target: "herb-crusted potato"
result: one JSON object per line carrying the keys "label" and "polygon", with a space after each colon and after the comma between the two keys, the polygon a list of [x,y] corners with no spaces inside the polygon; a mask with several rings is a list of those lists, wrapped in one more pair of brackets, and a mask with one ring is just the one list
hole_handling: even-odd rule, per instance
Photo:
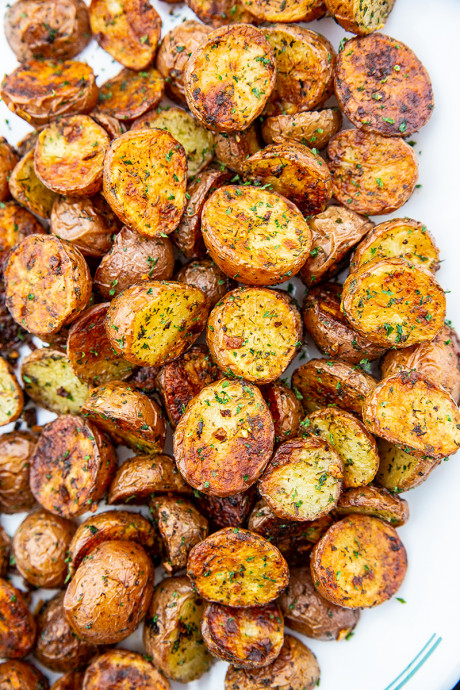
{"label": "herb-crusted potato", "polygon": [[126,687],[137,688],[145,690],[170,690],[170,684],[147,658],[138,653],[118,648],[109,650],[94,659],[85,672],[82,690],[122,690]]}
{"label": "herb-crusted potato", "polygon": [[183,494],[187,495],[192,493],[192,489],[185,483],[172,458],[163,454],[155,454],[132,457],[126,460],[117,471],[109,490],[108,504],[127,503],[138,503],[147,502],[150,496],[165,493]]}
{"label": "herb-crusted potato", "polygon": [[119,230],[119,223],[117,218],[102,196],[97,195],[92,197],[74,198],[62,197],[56,200],[52,208],[50,220],[50,229],[53,234],[72,243],[86,256],[101,257],[111,249],[113,238]]}
{"label": "herb-crusted potato", "polygon": [[101,47],[125,67],[138,71],[147,68],[153,60],[161,34],[161,18],[152,5],[144,0],[91,0],[90,9],[90,23],[95,38]]}
{"label": "herb-crusted potato", "polygon": [[12,172],[19,160],[19,158],[12,146],[10,146],[4,137],[0,137],[0,203],[8,199],[10,192],[8,182]]}
{"label": "herb-crusted potato", "polygon": [[209,24],[216,28],[234,23],[250,23],[255,21],[253,16],[244,7],[244,0],[186,0],[186,4],[192,9],[202,22]]}
{"label": "herb-crusted potato", "polygon": [[24,206],[30,211],[43,218],[49,219],[57,195],[45,186],[37,176],[34,167],[34,150],[32,149],[21,158],[13,169],[9,178],[9,186],[11,194],[17,202]]}
{"label": "herb-crusted potato", "polygon": [[403,348],[419,343],[432,340],[443,326],[446,312],[446,300],[444,292],[440,285],[428,270],[415,266],[400,258],[393,258],[368,263],[349,275],[343,286],[341,308],[353,328],[376,344],[385,347]]}
{"label": "herb-crusted potato", "polygon": [[222,132],[238,132],[247,128],[262,112],[275,85],[276,67],[273,51],[263,32],[249,24],[236,24],[218,29],[210,34],[205,42],[197,47],[188,61],[185,73],[185,93],[188,106],[199,122],[209,129]]}
{"label": "herb-crusted potato", "polygon": [[251,186],[224,186],[215,191],[205,204],[202,213],[202,229],[204,241],[213,260],[226,274],[242,283],[256,285],[271,285],[283,282],[297,273],[305,262],[311,247],[311,232],[307,223],[295,205],[277,193]]}
{"label": "herb-crusted potato", "polygon": [[186,575],[163,579],[156,587],[145,619],[143,637],[145,649],[157,667],[166,677],[179,682],[190,682],[199,678],[210,668],[212,659],[203,642],[201,631],[201,624],[204,606],[203,602],[192,588]]}
{"label": "herb-crusted potato", "polygon": [[47,510],[56,515],[68,518],[78,516],[89,510],[95,511],[99,500],[104,494],[116,469],[116,458],[114,450],[105,435],[87,421],[77,416],[63,415],[46,425],[36,446],[31,460],[30,479],[31,490],[37,501]]}
{"label": "herb-crusted potato", "polygon": [[420,454],[411,454],[382,439],[378,439],[378,447],[380,459],[380,465],[375,479],[377,483],[390,491],[399,493],[412,489],[424,482],[435,468],[439,465],[441,461],[427,456],[420,456]]}
{"label": "herb-crusted potato", "polygon": [[3,80],[0,91],[2,99],[10,110],[34,126],[48,125],[49,121],[69,114],[86,113],[93,109],[98,99],[98,89],[95,82],[95,76],[91,67],[85,63],[71,60],[62,61],[52,60],[37,60],[33,59],[21,65]]}
{"label": "herb-crusted potato", "polygon": [[297,435],[299,428],[302,415],[302,405],[291,388],[281,381],[275,381],[262,387],[261,391],[265,401],[268,406],[274,424],[275,434],[275,444],[281,443]]}
{"label": "herb-crusted potato", "polygon": [[364,486],[362,487],[349,489],[343,492],[340,497],[335,511],[340,515],[347,515],[355,513],[374,516],[383,520],[389,523],[395,527],[399,527],[406,523],[409,518],[409,507],[406,501],[391,493],[387,489],[374,486]]}
{"label": "herb-crusted potato", "polygon": [[359,130],[350,129],[340,131],[328,143],[329,167],[332,177],[333,196],[343,205],[359,213],[375,215],[388,214],[400,208],[410,197],[415,187],[418,176],[418,165],[416,155],[412,147],[398,138],[363,132]]}
{"label": "herb-crusted potato", "polygon": [[69,671],[59,677],[53,684],[49,690],[82,690],[83,686],[84,675],[84,671],[80,670],[75,670],[73,671]]}
{"label": "herb-crusted potato", "polygon": [[259,390],[253,385],[236,380],[222,379],[205,387],[188,405],[177,426],[174,436],[174,453],[177,465],[185,480],[195,489],[217,496],[230,496],[244,491],[254,484],[268,463],[273,449],[274,437],[274,427],[269,411]]}
{"label": "herb-crusted potato", "polygon": [[379,605],[393,596],[401,585],[407,571],[407,559],[405,549],[394,528],[382,520],[365,515],[351,515],[334,524],[314,547],[311,559],[312,578],[319,593],[334,604],[348,608],[367,608]]}
{"label": "herb-crusted potato", "polygon": [[360,35],[364,35],[369,34],[382,28],[387,20],[389,14],[393,8],[395,0],[371,0],[367,3],[358,2],[357,0],[324,0],[327,10],[342,27],[347,31]]}
{"label": "herb-crusted potato", "polygon": [[262,126],[262,134],[264,141],[268,144],[277,144],[289,141],[295,141],[311,148],[322,149],[326,147],[331,137],[340,130],[342,122],[341,112],[336,107],[317,111],[310,111],[291,114],[283,114],[267,117]]}
{"label": "herb-crusted potato", "polygon": [[240,527],[244,524],[253,505],[255,498],[255,485],[248,490],[232,496],[224,497],[213,496],[205,494],[201,494],[198,499],[198,505],[200,510],[207,518],[214,529],[221,529],[225,527]]}
{"label": "herb-crusted potato", "polygon": [[98,111],[122,121],[134,120],[159,104],[164,94],[164,80],[162,76],[156,69],[151,68],[147,70],[138,72],[130,69],[123,69],[114,77],[106,82],[100,87]]}
{"label": "herb-crusted potato", "polygon": [[21,415],[24,405],[24,398],[22,390],[17,380],[13,370],[9,363],[0,356],[0,427],[15,421]]}
{"label": "herb-crusted potato", "polygon": [[284,615],[286,624],[290,628],[311,638],[327,641],[345,639],[353,631],[359,620],[361,612],[357,609],[349,609],[333,604],[319,594],[314,585],[310,571],[309,566],[290,568],[290,583],[280,598],[280,605]]}
{"label": "herb-crusted potato", "polygon": [[164,364],[178,357],[190,348],[203,330],[208,313],[208,304],[205,294],[197,288],[177,282],[148,281],[128,288],[113,300],[108,311],[106,325],[108,337],[115,351],[131,362],[138,365],[155,366]]}
{"label": "herb-crusted potato", "polygon": [[0,664],[0,687],[3,690],[48,690],[49,686],[47,678],[32,664],[26,661],[14,660],[9,660]]}
{"label": "herb-crusted potato", "polygon": [[155,129],[144,129],[127,132],[113,141],[106,155],[104,163],[103,192],[106,199],[119,218],[128,226],[149,237],[170,233],[177,227],[186,204],[187,159],[184,149],[168,132]]}
{"label": "herb-crusted potato", "polygon": [[308,22],[321,17],[325,14],[325,9],[323,0],[243,0],[243,4],[255,18],[261,21],[272,22],[289,22],[304,21]]}
{"label": "herb-crusted potato", "polygon": [[2,203],[0,207],[0,252],[2,253],[9,249],[13,248],[17,243],[23,240],[26,236],[43,232],[43,228],[33,215],[26,209],[12,201],[6,203]]}
{"label": "herb-crusted potato", "polygon": [[227,275],[223,273],[217,265],[209,258],[192,261],[184,265],[176,275],[176,280],[198,288],[206,294],[211,309],[215,306],[234,285]]}
{"label": "herb-crusted potato", "polygon": [[196,590],[205,600],[239,608],[265,605],[276,599],[289,582],[288,565],[278,549],[261,536],[239,528],[226,528],[211,535],[193,548],[189,555],[187,567],[187,574]]}
{"label": "herb-crusted potato", "polygon": [[32,649],[34,645],[36,636],[36,623],[26,603],[22,592],[7,581],[0,577],[0,653],[3,658],[14,659],[25,657]]}
{"label": "herb-crusted potato", "polygon": [[220,132],[215,135],[215,157],[221,164],[235,171],[239,174],[243,174],[243,170],[246,159],[261,149],[258,132],[254,124],[240,132],[230,133]]}
{"label": "herb-crusted potato", "polygon": [[35,505],[35,499],[29,485],[30,462],[37,440],[33,433],[14,431],[0,436],[0,509],[1,513],[9,514],[29,510]]}

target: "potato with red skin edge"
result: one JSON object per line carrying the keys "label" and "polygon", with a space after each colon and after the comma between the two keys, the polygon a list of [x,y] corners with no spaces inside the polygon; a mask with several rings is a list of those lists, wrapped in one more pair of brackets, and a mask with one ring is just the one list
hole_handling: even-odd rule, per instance
{"label": "potato with red skin edge", "polygon": [[3,527],[0,526],[0,578],[4,578],[7,572],[9,565],[10,561],[11,539],[6,532]]}
{"label": "potato with red skin edge", "polygon": [[205,258],[204,259],[192,261],[184,265],[176,275],[176,280],[198,288],[204,292],[207,297],[211,309],[223,298],[226,293],[233,288],[234,284],[220,269],[211,259]]}
{"label": "potato with red skin edge", "polygon": [[1,97],[9,109],[17,115],[36,127],[47,125],[53,120],[68,115],[80,113],[87,113],[95,107],[98,99],[98,90],[92,68],[85,63],[72,60],[59,61],[55,60],[38,60],[32,59],[19,66],[3,80],[0,91]]}
{"label": "potato with red skin edge", "polygon": [[360,616],[360,609],[349,609],[333,604],[319,594],[315,588],[308,566],[290,568],[290,581],[287,588],[280,598],[280,605],[285,617],[285,624],[290,628],[311,638],[327,641],[332,640],[343,640],[353,631],[359,620]]}
{"label": "potato with red skin edge", "polygon": [[19,385],[13,370],[9,363],[0,356],[0,427],[15,421],[21,415],[24,405],[24,397],[22,389]]}
{"label": "potato with red skin edge", "polygon": [[174,462],[173,458],[163,454],[136,456],[128,459],[119,467],[110,487],[108,498],[108,504],[136,503],[147,503],[152,494],[156,495],[170,492],[175,494],[188,495],[192,494],[192,489],[185,483]]}
{"label": "potato with red skin edge", "polygon": [[11,173],[9,180],[9,186],[12,197],[20,204],[30,211],[45,219],[49,219],[50,217],[53,205],[57,198],[57,195],[46,187],[36,175],[34,167],[34,149],[27,152],[18,162]]}
{"label": "potato with red skin edge", "polygon": [[323,0],[243,0],[243,4],[251,14],[259,21],[272,22],[290,22],[303,21],[307,22],[323,17],[326,11]]}
{"label": "potato with red skin edge", "polygon": [[164,446],[165,438],[165,425],[161,409],[155,401],[131,386],[127,382],[117,381],[111,381],[92,389],[81,411],[97,426],[112,437],[116,443],[124,444],[136,451],[147,452],[161,452]]}
{"label": "potato with red skin edge", "polygon": [[206,24],[209,24],[216,28],[235,23],[256,23],[255,18],[244,8],[244,0],[186,0],[186,4],[193,10],[200,20]]}
{"label": "potato with red skin edge", "polygon": [[[314,547],[310,561],[312,578],[318,592],[331,603],[348,608],[367,608],[376,606],[391,598],[398,590],[405,576],[407,568],[407,558],[405,549],[395,529],[385,522],[377,518],[364,515],[353,515],[346,517],[332,525],[323,537]],[[354,553],[354,559],[350,558],[350,553]]]}
{"label": "potato with red skin edge", "polygon": [[[238,608],[245,608],[253,606],[262,606],[276,599],[288,584],[289,574],[287,563],[277,548],[261,536],[240,528],[226,528],[212,534],[193,548],[189,555],[187,566],[187,574],[195,590],[206,600]],[[231,572],[231,577],[227,579]]]}
{"label": "potato with red skin edge", "polygon": [[0,513],[11,514],[30,510],[35,504],[35,499],[30,489],[29,483],[30,463],[38,438],[33,434],[28,432],[15,431],[1,435],[0,440]]}
{"label": "potato with red skin edge", "polygon": [[122,121],[131,121],[139,117],[159,104],[164,94],[164,80],[161,74],[154,68],[149,68],[148,70],[139,72],[128,69],[123,69],[114,77],[105,82],[99,89],[99,96],[98,111]]}
{"label": "potato with red skin edge", "polygon": [[[167,131],[153,129],[132,130],[120,136],[112,142],[105,156],[103,178],[103,193],[109,204],[122,222],[147,237],[170,234],[178,225],[186,204],[187,159],[184,149]],[[148,172],[149,185],[144,182]]]}
{"label": "potato with red skin edge", "polygon": [[95,109],[90,112],[91,118],[107,132],[111,141],[115,139],[126,131],[125,125],[114,117]]}
{"label": "potato with red skin edge", "polygon": [[364,5],[353,0],[324,0],[327,10],[339,25],[347,31],[360,35],[368,34],[380,29],[384,26],[389,14],[393,8],[395,0],[372,0]]}
{"label": "potato with red skin edge", "polygon": [[100,46],[125,67],[137,71],[147,68],[153,61],[161,35],[161,18],[152,5],[146,0],[91,0],[89,11],[91,27],[94,37]]}
{"label": "potato with red skin edge", "polygon": [[49,686],[47,678],[32,664],[26,661],[10,660],[0,664],[0,690],[48,690]]}
{"label": "potato with red skin edge", "polygon": [[232,186],[218,188],[205,203],[201,217],[203,238],[212,259],[226,274],[244,284],[268,286],[283,282],[297,273],[304,264],[311,250],[312,236],[309,226],[295,205],[279,194],[253,186]]}
{"label": "potato with red skin edge", "polygon": [[406,523],[409,518],[409,507],[406,501],[391,493],[387,489],[369,485],[357,488],[348,489],[341,494],[336,509],[336,514],[341,515],[360,514],[369,515],[385,521],[395,527],[399,527]]}
{"label": "potato with red skin edge", "polygon": [[22,522],[16,531],[13,539],[12,548],[16,566],[24,579],[35,587],[49,589],[60,588],[64,586],[67,575],[67,558],[69,546],[76,529],[75,523],[43,510],[38,510],[29,514]]}
{"label": "potato with red skin edge", "polygon": [[197,339],[205,326],[209,308],[205,294],[197,288],[173,281],[147,281],[126,289],[112,301],[107,314],[106,327],[108,336],[114,350],[130,362],[143,366],[157,366],[165,364],[179,357],[191,347]]}
{"label": "potato with red skin edge", "polygon": [[80,417],[72,415],[62,415],[45,426],[31,458],[30,481],[31,489],[36,499],[46,510],[66,518],[76,517],[89,510],[93,512],[97,509],[97,504],[104,494],[114,474],[117,462],[114,450],[106,435],[100,432],[98,428]]}
{"label": "potato with red skin edge", "polygon": [[70,671],[64,674],[54,682],[50,689],[51,690],[82,690],[83,684],[84,675],[84,671],[78,670]]}
{"label": "potato with red skin edge", "polygon": [[237,380],[220,379],[204,388],[188,405],[176,428],[173,441],[176,463],[185,480],[194,488],[211,495],[222,497],[234,495],[246,490],[257,481],[271,457],[274,440],[274,427],[269,411],[258,388],[252,384]]}
{"label": "potato with red skin edge", "polygon": [[65,617],[63,608],[64,592],[60,592],[41,605],[36,616],[37,626],[37,641],[34,655],[40,663],[52,671],[63,672],[81,667],[97,654],[97,647],[87,643],[74,634]]}
{"label": "potato with red skin edge", "polygon": [[38,234],[44,232],[43,228],[34,216],[27,210],[13,201],[0,205],[0,253],[12,248],[30,234]]}
{"label": "potato with red skin edge", "polygon": [[11,48],[20,62],[35,58],[69,59],[74,57],[84,49],[91,39],[91,31],[88,10],[83,0],[60,0],[56,2],[48,0],[18,0],[7,9],[4,19],[5,36]]}
{"label": "potato with red skin edge", "polygon": [[273,51],[263,32],[250,24],[233,24],[213,31],[204,42],[195,49],[187,63],[185,74],[185,94],[188,106],[191,112],[204,127],[219,132],[238,132],[247,128],[262,112],[275,86],[276,66]]}
{"label": "potato with red skin edge", "polygon": [[262,134],[264,141],[268,144],[277,144],[289,141],[294,141],[315,149],[322,149],[326,147],[331,137],[340,130],[342,123],[342,114],[336,107],[317,111],[310,111],[284,115],[282,114],[266,118],[262,125]]}
{"label": "potato with red skin edge", "polygon": [[215,157],[220,163],[235,171],[239,174],[243,173],[245,160],[257,152],[261,149],[261,142],[255,125],[250,125],[245,131],[229,133],[220,132],[215,134]]}
{"label": "potato with red skin edge", "polygon": [[1,657],[9,659],[15,659],[24,657],[31,652],[35,642],[36,634],[36,623],[26,603],[22,592],[7,581],[0,578],[0,651]]}
{"label": "potato with red skin edge", "polygon": [[9,180],[12,172],[19,160],[19,157],[11,145],[10,146],[4,137],[0,137],[0,203],[5,201],[10,197]]}
{"label": "potato with red skin edge", "polygon": [[117,218],[102,196],[97,195],[92,197],[73,198],[61,197],[54,202],[51,213],[50,222],[50,230],[55,235],[74,244],[81,252],[85,256],[101,257],[111,250],[113,238],[119,230],[120,226]]}
{"label": "potato with red skin edge", "polygon": [[196,499],[199,509],[206,517],[210,521],[212,528],[219,529],[227,527],[241,527],[245,523],[256,497],[255,485],[244,492],[226,497],[220,497],[202,494]]}
{"label": "potato with red skin edge", "polygon": [[297,638],[286,634],[283,646],[277,658],[268,666],[258,669],[245,669],[234,666],[229,666],[225,679],[224,690],[257,690],[268,687],[280,690],[313,690],[318,684],[320,677],[320,669],[315,655]]}
{"label": "potato with red skin edge", "polygon": [[142,655],[135,652],[117,648],[109,650],[97,657],[86,669],[82,690],[128,690],[128,688],[141,688],[145,690],[170,690],[170,684],[149,660]]}
{"label": "potato with red skin edge", "polygon": [[155,575],[153,565],[142,546],[132,541],[105,541],[94,548],[87,559],[80,564],[65,593],[63,604],[66,618],[74,632],[84,641],[94,644],[115,644],[129,636],[138,626],[144,617],[149,605],[153,590]]}
{"label": "potato with red skin edge", "polygon": [[380,461],[380,465],[375,479],[376,483],[390,491],[399,493],[407,491],[418,486],[426,480],[431,473],[441,462],[440,460],[407,452],[388,442],[383,439],[377,439]]}
{"label": "potato with red skin edge", "polygon": [[279,380],[262,386],[261,391],[265,401],[269,408],[273,420],[275,431],[275,443],[278,444],[297,435],[303,413],[303,408],[292,389]]}

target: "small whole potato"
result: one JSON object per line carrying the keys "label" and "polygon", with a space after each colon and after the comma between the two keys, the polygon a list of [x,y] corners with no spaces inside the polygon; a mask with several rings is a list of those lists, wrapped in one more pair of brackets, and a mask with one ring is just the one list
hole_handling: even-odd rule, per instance
{"label": "small whole potato", "polygon": [[220,269],[211,259],[205,258],[206,259],[192,261],[182,267],[176,277],[176,281],[199,288],[207,296],[210,308],[214,307],[219,300],[233,287],[234,283]]}
{"label": "small whole potato", "polygon": [[37,437],[30,433],[17,431],[2,435],[0,439],[0,512],[5,513],[14,513],[29,510],[34,506],[35,500],[29,485],[30,460],[37,442]]}
{"label": "small whole potato", "polygon": [[117,218],[102,196],[76,198],[62,197],[56,200],[51,211],[50,224],[50,231],[58,237],[72,243],[86,256],[101,257],[111,249],[113,239],[120,226]]}

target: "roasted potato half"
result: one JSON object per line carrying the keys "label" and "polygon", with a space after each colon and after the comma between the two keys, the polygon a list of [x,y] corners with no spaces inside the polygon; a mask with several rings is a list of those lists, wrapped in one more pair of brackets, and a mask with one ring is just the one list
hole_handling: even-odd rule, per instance
{"label": "roasted potato half", "polygon": [[96,427],[80,417],[69,415],[62,415],[45,426],[31,458],[30,480],[31,490],[37,501],[47,510],[56,515],[68,518],[78,516],[89,510],[95,511],[99,500],[104,494],[116,469],[116,458],[114,450],[107,438]]}
{"label": "roasted potato half", "polygon": [[5,201],[9,198],[10,192],[9,185],[8,183],[13,170],[19,161],[19,158],[12,146],[10,146],[4,137],[0,137],[0,203]]}
{"label": "roasted potato half", "polygon": [[14,168],[9,178],[9,186],[11,194],[15,200],[27,209],[42,218],[49,219],[52,211],[53,205],[57,198],[57,195],[45,186],[37,176],[34,167],[34,150],[32,149],[21,158]]}
{"label": "roasted potato half", "polygon": [[18,351],[21,346],[29,343],[32,337],[31,334],[24,330],[13,318],[6,306],[6,299],[4,281],[0,277],[0,349],[8,359],[17,360]]}
{"label": "roasted potato half", "polygon": [[140,654],[122,649],[111,649],[97,657],[88,667],[85,673],[82,690],[123,690],[127,683],[133,688],[141,688],[145,690],[170,690],[170,684],[147,658]]}
{"label": "roasted potato half", "polygon": [[330,527],[328,531],[314,547],[311,558],[311,566],[312,578],[319,593],[334,604],[348,608],[367,608],[379,605],[393,596],[401,585],[407,571],[407,559],[405,549],[394,528],[382,520],[364,515],[352,515],[344,518]]}
{"label": "roasted potato half", "polygon": [[98,111],[122,121],[130,121],[138,118],[149,110],[156,107],[160,102],[164,93],[164,80],[162,76],[156,69],[151,68],[145,71],[138,72],[130,69],[123,69],[114,77],[106,82],[100,87]]}
{"label": "roasted potato half", "polygon": [[274,425],[268,409],[258,388],[249,383],[237,380],[221,379],[203,388],[188,405],[176,428],[174,436],[174,454],[178,468],[187,482],[194,488],[209,494],[223,497],[241,493],[255,483],[267,464],[272,453],[274,440]]}
{"label": "roasted potato half", "polygon": [[275,443],[279,444],[297,435],[299,428],[303,410],[302,405],[291,388],[281,381],[275,381],[262,387],[261,391],[265,401],[269,408],[271,416],[273,420],[275,432]]}
{"label": "roasted potato half", "polygon": [[36,623],[26,603],[22,592],[4,579],[0,578],[0,651],[1,657],[9,659],[16,659],[24,657],[29,654],[34,645],[36,636]]}
{"label": "roasted potato half", "polygon": [[395,527],[399,527],[406,523],[409,518],[409,507],[406,501],[391,493],[384,488],[372,486],[364,486],[357,488],[352,488],[345,491],[340,496],[336,511],[340,515],[349,515],[355,513],[376,517],[387,522]]}
{"label": "roasted potato half", "polygon": [[201,494],[197,500],[198,505],[200,510],[210,522],[212,527],[217,530],[227,527],[240,527],[244,525],[255,500],[255,485],[248,490],[232,496],[222,497]]}
{"label": "roasted potato half", "polygon": [[32,664],[25,661],[13,660],[9,660],[0,664],[0,686],[1,690],[48,690],[49,686],[47,678]]}
{"label": "roasted potato half", "polygon": [[248,23],[255,22],[253,15],[248,12],[244,7],[244,0],[186,0],[186,4],[192,9],[202,22],[209,24],[216,28],[234,23]]}
{"label": "roasted potato half", "polygon": [[43,228],[33,215],[26,209],[12,201],[6,203],[2,203],[0,207],[0,252],[2,253],[14,247],[19,242],[29,235],[44,232]]}
{"label": "roasted potato half", "polygon": [[132,457],[126,460],[117,471],[110,487],[108,499],[108,504],[127,503],[140,503],[147,502],[152,495],[167,493],[182,494],[187,495],[192,493],[192,489],[185,483],[172,458],[163,454],[156,454]]}
{"label": "roasted potato half", "polygon": [[4,359],[0,356],[0,427],[15,421],[21,415],[24,405],[24,397],[22,389],[19,385],[11,365]]}
{"label": "roasted potato half", "polygon": [[35,499],[30,489],[29,483],[30,463],[37,441],[37,437],[31,433],[15,431],[0,436],[0,512],[8,514],[30,510],[35,505]]}
{"label": "roasted potato half", "polygon": [[212,534],[193,548],[189,555],[187,566],[187,574],[196,590],[205,600],[239,608],[245,608],[253,606],[262,606],[276,599],[289,582],[288,565],[278,549],[261,536],[239,528],[226,528]]}
{"label": "roasted potato half", "polygon": [[211,259],[205,258],[198,260],[192,261],[184,265],[179,271],[176,276],[177,281],[199,288],[207,297],[211,310],[235,284],[230,280]]}
{"label": "roasted potato half", "polygon": [[75,671],[70,671],[64,674],[57,679],[53,684],[49,690],[82,690],[83,686],[84,675],[84,671],[77,670]]}
{"label": "roasted potato half", "polygon": [[272,22],[289,22],[304,21],[308,22],[321,17],[325,14],[325,7],[322,0],[282,0],[243,0],[244,5],[255,18],[261,21]]}
{"label": "roasted potato half", "polygon": [[236,24],[220,28],[210,34],[205,42],[201,44],[195,49],[187,63],[185,74],[185,94],[188,107],[202,125],[211,130],[223,132],[238,132],[247,128],[262,112],[274,88],[277,69],[273,51],[264,32],[249,24]]}
{"label": "roasted potato half", "polygon": [[389,14],[394,6],[395,0],[373,0],[365,4],[356,2],[355,0],[324,0],[327,10],[337,22],[341,26],[347,31],[360,35],[369,34],[382,28],[387,20]]}
{"label": "roasted potato half", "polygon": [[215,135],[215,158],[224,166],[225,166],[241,175],[243,174],[244,164],[247,159],[261,149],[261,144],[259,138],[258,131],[254,125],[250,125],[246,130],[240,132],[230,133],[220,132]]}
{"label": "roasted potato half", "polygon": [[205,203],[201,217],[203,237],[209,253],[215,262],[226,274],[242,283],[256,285],[271,285],[283,282],[297,273],[305,262],[310,252],[312,239],[311,232],[307,223],[295,205],[277,193],[253,186],[224,186],[215,191]]}
{"label": "roasted potato half", "polygon": [[310,111],[291,114],[283,114],[267,117],[262,125],[262,134],[264,141],[268,144],[278,144],[293,141],[318,150],[325,148],[332,136],[340,130],[342,123],[342,114],[336,107],[317,111]]}
{"label": "roasted potato half", "polygon": [[382,439],[378,439],[378,447],[380,459],[380,465],[376,477],[376,482],[390,491],[399,493],[412,489],[424,482],[435,468],[439,465],[441,461],[425,456],[421,456],[418,454],[411,454]]}

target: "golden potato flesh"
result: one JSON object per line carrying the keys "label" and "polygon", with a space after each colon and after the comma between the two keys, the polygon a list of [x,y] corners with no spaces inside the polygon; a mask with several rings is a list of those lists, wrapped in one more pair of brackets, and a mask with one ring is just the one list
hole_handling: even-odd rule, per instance
{"label": "golden potato flesh", "polygon": [[122,121],[131,120],[139,117],[149,110],[156,107],[162,99],[164,91],[164,81],[160,73],[155,69],[137,72],[129,69],[124,69],[111,79],[107,81],[100,87],[98,111]]}
{"label": "golden potato flesh", "polygon": [[126,460],[119,468],[111,484],[108,497],[108,504],[127,503],[138,503],[147,502],[152,494],[170,493],[187,495],[192,493],[192,489],[186,484],[178,470],[174,461],[171,457],[163,454],[152,454],[132,457]]}
{"label": "golden potato flesh", "polygon": [[0,512],[7,514],[31,510],[35,503],[35,499],[30,489],[29,477],[30,467],[30,459],[38,439],[31,433],[14,431],[0,436]]}
{"label": "golden potato flesh", "polygon": [[153,690],[170,690],[170,684],[145,656],[131,651],[116,648],[108,650],[94,659],[85,672],[83,690],[128,690],[132,689]]}
{"label": "golden potato flesh", "polygon": [[31,213],[21,206],[12,201],[6,203],[2,203],[0,207],[0,253],[12,248],[30,234],[38,234],[44,231],[41,225]]}
{"label": "golden potato flesh", "polygon": [[324,0],[327,10],[336,21],[341,26],[347,31],[360,35],[365,35],[371,33],[380,29],[384,26],[389,14],[394,6],[395,0],[370,0],[366,3],[356,2],[356,0]]}
{"label": "golden potato flesh", "polygon": [[73,198],[65,197],[58,198],[53,205],[50,221],[50,229],[53,234],[72,243],[86,256],[101,257],[111,249],[113,240],[119,229],[119,223],[117,218],[102,196],[96,195],[92,197]]}
{"label": "golden potato flesh", "polygon": [[322,149],[327,145],[331,137],[341,129],[342,117],[340,110],[333,108],[316,111],[309,111],[286,115],[282,114],[266,118],[262,126],[262,136],[267,144],[295,141],[311,148]]}
{"label": "golden potato flesh", "polygon": [[14,168],[9,179],[9,185],[11,194],[17,202],[24,206],[30,211],[43,218],[49,219],[57,195],[45,186],[37,176],[34,167],[34,150],[32,149],[21,158]]}
{"label": "golden potato flesh", "polygon": [[322,0],[243,0],[243,4],[255,18],[261,21],[272,22],[282,22],[311,21],[324,15],[325,8]]}
{"label": "golden potato flesh", "polygon": [[406,501],[391,493],[387,489],[373,486],[364,486],[357,488],[352,488],[344,491],[340,497],[336,510],[339,515],[347,515],[355,513],[373,516],[382,519],[395,527],[399,527],[405,524],[409,518],[409,507]]}
{"label": "golden potato flesh", "polygon": [[6,360],[0,357],[0,427],[15,421],[20,415],[24,406],[24,395],[12,368]]}
{"label": "golden potato flesh", "polygon": [[382,439],[378,439],[378,448],[380,459],[380,465],[376,477],[376,483],[392,492],[403,492],[412,489],[424,482],[435,468],[439,465],[441,461],[427,456],[420,456],[420,454],[413,454],[406,452],[395,445]]}
{"label": "golden potato flesh", "polygon": [[33,647],[35,642],[36,632],[36,625],[35,620],[26,603],[22,592],[11,584],[6,580],[0,578],[0,653],[3,658],[12,659],[22,658],[29,654]]}
{"label": "golden potato flesh", "polygon": [[10,192],[8,182],[12,172],[19,160],[17,155],[12,146],[11,147],[3,136],[0,139],[0,203],[8,199]]}

